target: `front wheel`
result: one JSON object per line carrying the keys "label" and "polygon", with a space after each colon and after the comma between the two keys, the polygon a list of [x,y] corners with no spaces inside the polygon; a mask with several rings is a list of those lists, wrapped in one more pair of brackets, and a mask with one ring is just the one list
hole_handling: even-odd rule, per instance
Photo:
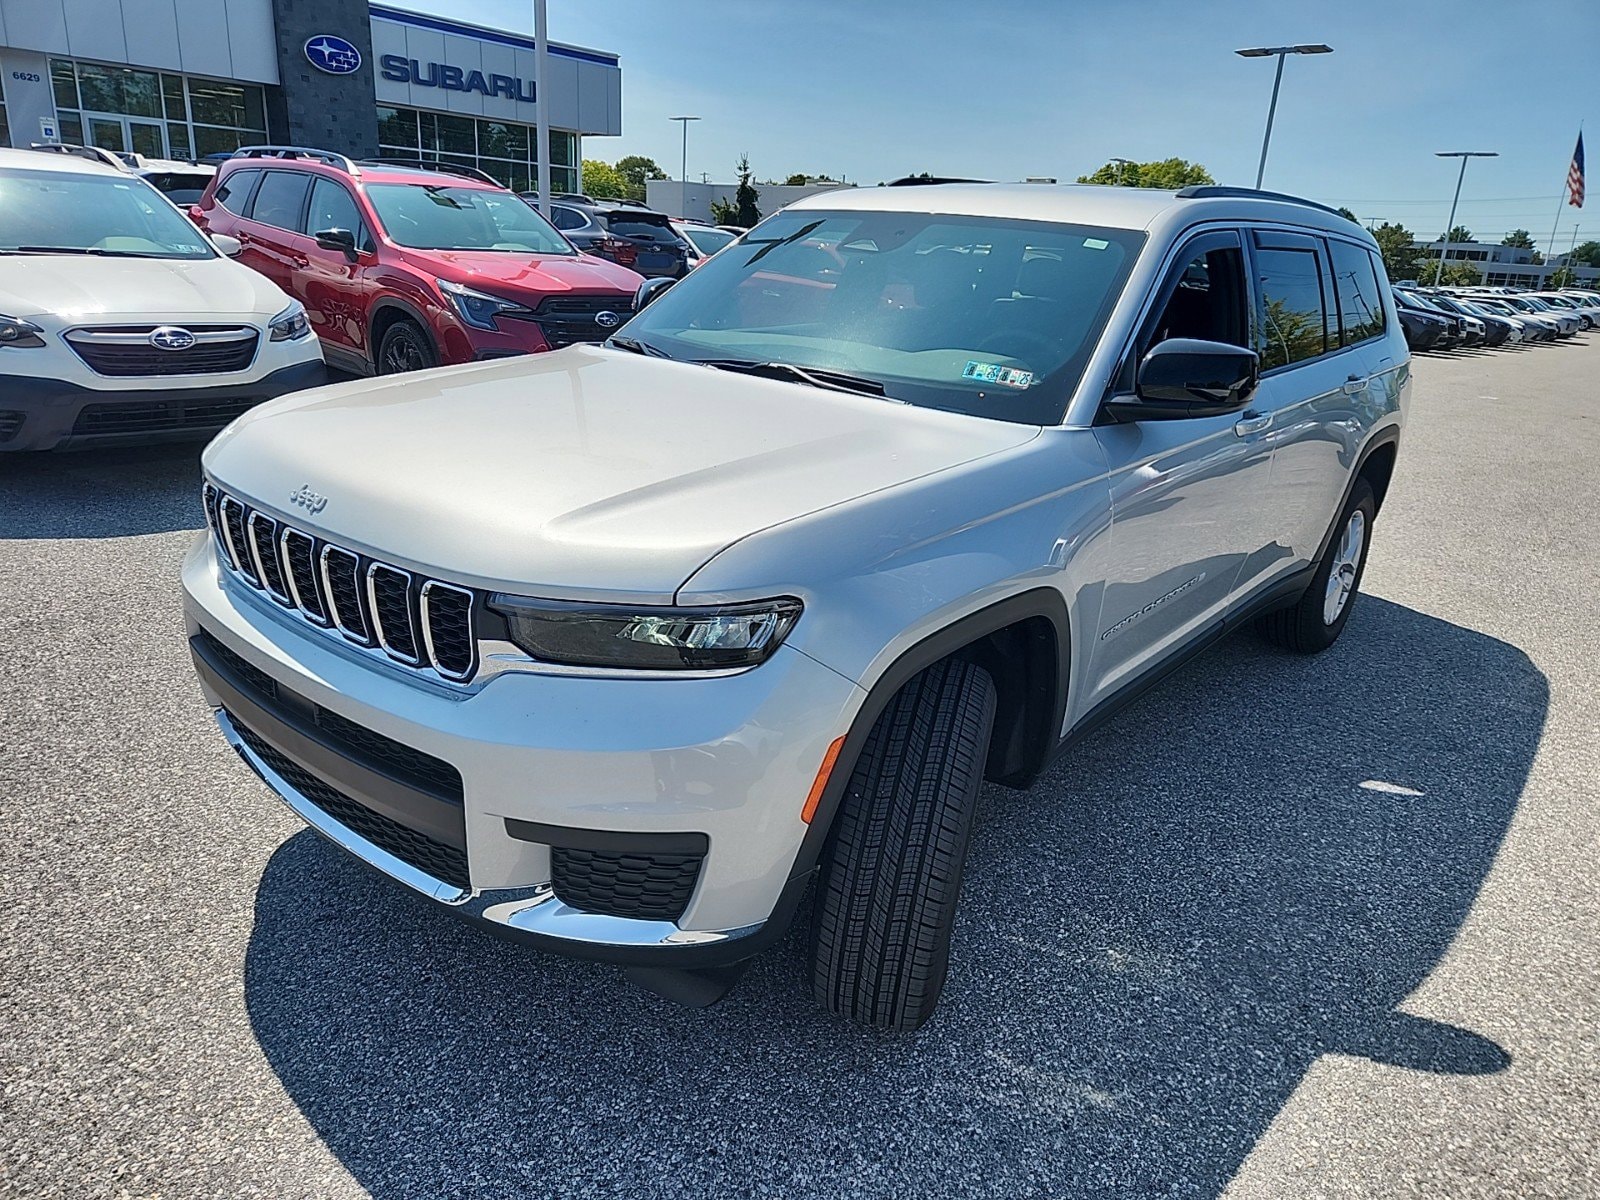
{"label": "front wheel", "polygon": [[862,1023],[897,1031],[916,1030],[932,1015],[946,976],[950,941],[975,802],[987,754],[996,701],[995,685],[987,672],[968,662],[946,659],[915,676],[895,695],[868,735],[844,797],[823,858],[812,928],[813,992],[829,1011]]}
{"label": "front wheel", "polygon": [[1363,575],[1376,508],[1375,494],[1366,480],[1358,478],[1333,535],[1305,592],[1293,606],[1267,614],[1260,620],[1261,631],[1273,642],[1293,652],[1309,654],[1322,651],[1335,643],[1350,616]]}
{"label": "front wheel", "polygon": [[399,320],[384,333],[379,346],[378,373],[388,375],[424,369],[437,365],[437,357],[425,332],[415,323],[409,320]]}

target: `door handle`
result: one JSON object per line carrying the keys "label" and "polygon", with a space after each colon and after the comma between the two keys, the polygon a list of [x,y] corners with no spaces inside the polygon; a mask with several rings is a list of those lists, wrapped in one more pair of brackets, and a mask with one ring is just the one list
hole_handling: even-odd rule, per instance
{"label": "door handle", "polygon": [[1351,374],[1343,386],[1343,392],[1348,395],[1356,394],[1367,389],[1369,382],[1367,378]]}
{"label": "door handle", "polygon": [[1270,426],[1273,418],[1271,413],[1261,414],[1247,411],[1233,427],[1235,434],[1240,437],[1247,437],[1263,431]]}

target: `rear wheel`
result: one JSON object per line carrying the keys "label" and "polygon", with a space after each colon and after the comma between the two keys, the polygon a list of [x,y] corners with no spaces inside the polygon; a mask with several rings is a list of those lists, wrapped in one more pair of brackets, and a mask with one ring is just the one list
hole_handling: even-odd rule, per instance
{"label": "rear wheel", "polygon": [[933,1012],[947,973],[949,946],[976,796],[982,777],[995,710],[995,687],[988,673],[970,663],[948,659],[927,669],[908,682],[880,716],[862,749],[823,856],[813,923],[813,990],[818,1002],[836,1014],[885,1029],[908,1031],[920,1027]]}
{"label": "rear wheel", "polygon": [[378,374],[396,374],[437,366],[437,357],[425,332],[412,320],[400,320],[391,325],[380,341],[378,363]]}
{"label": "rear wheel", "polygon": [[1264,615],[1260,623],[1261,631],[1276,644],[1298,653],[1315,653],[1330,647],[1344,629],[1354,604],[1364,570],[1376,508],[1375,495],[1366,479],[1358,479],[1330,542],[1307,589],[1293,606]]}

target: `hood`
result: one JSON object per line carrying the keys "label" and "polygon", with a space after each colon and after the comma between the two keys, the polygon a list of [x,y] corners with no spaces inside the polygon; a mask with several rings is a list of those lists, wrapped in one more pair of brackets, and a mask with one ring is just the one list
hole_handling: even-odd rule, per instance
{"label": "hood", "polygon": [[425,261],[419,256],[412,265],[455,282],[515,300],[526,300],[530,306],[551,295],[626,294],[630,301],[644,278],[626,267],[589,255],[532,255],[485,251],[428,251]]}
{"label": "hood", "polygon": [[[633,598],[665,604],[696,569],[727,546],[751,533],[1030,441],[1039,427],[970,417],[583,345],[545,354],[369,380],[298,394],[258,407],[224,431],[205,452],[203,465],[219,485],[305,529],[398,563],[467,584],[569,599]],[[327,500],[316,516],[290,505],[290,495],[305,486]]]}
{"label": "hood", "polygon": [[72,324],[88,318],[115,317],[143,323],[211,321],[216,318],[267,321],[291,304],[290,298],[264,276],[225,257],[195,260],[150,259],[41,254],[8,256],[0,276],[0,313],[18,318],[53,317]]}

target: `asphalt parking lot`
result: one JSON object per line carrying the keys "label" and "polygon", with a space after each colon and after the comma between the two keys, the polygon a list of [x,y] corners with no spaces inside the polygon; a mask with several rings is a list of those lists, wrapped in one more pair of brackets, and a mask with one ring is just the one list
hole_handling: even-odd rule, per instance
{"label": "asphalt parking lot", "polygon": [[1555,347],[1424,357],[1395,485],[1377,527],[1364,596],[1340,645],[1316,660],[1288,658],[1245,635],[1224,643],[1085,742],[1028,795],[985,789],[950,984],[939,1016],[920,1036],[890,1037],[843,1026],[810,1007],[798,938],[762,959],[718,1009],[690,1012],[630,989],[615,970],[523,952],[451,922],[316,839],[269,796],[221,742],[190,677],[178,606],[177,565],[200,520],[194,447],[0,459],[0,1075],[0,1193],[21,1196],[239,1197],[762,1196],[1600,1196],[1600,636],[1593,595],[1600,559],[1600,333]]}

